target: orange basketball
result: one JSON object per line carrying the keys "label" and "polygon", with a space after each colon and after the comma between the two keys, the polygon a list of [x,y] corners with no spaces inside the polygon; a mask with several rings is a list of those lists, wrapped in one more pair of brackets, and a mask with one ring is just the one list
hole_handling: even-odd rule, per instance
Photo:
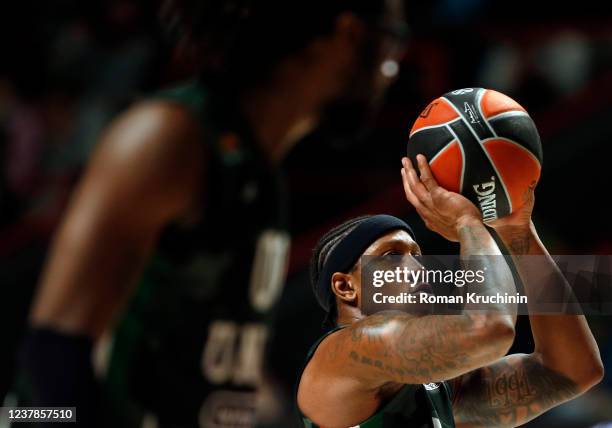
{"label": "orange basketball", "polygon": [[422,154],[426,157],[439,184],[449,190],[463,194],[480,208],[485,222],[509,215],[524,203],[525,196],[530,186],[535,186],[540,176],[542,160],[542,147],[536,126],[524,108],[511,98],[493,90],[478,88],[466,88],[450,92],[435,100],[426,107],[414,123],[407,146],[408,156],[416,166],[416,154]]}

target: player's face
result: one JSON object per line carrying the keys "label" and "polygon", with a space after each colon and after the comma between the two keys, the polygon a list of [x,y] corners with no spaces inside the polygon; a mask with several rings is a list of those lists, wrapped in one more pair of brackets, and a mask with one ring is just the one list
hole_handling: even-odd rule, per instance
{"label": "player's face", "polygon": [[[412,269],[417,269],[421,266],[413,256],[421,255],[420,247],[412,238],[408,233],[402,230],[396,230],[388,233],[378,239],[374,242],[364,251],[363,256],[382,257],[390,256],[396,261],[401,258],[403,263]],[[361,262],[358,262],[352,274],[352,282],[356,285],[357,293],[361,302]]]}
{"label": "player's face", "polygon": [[365,35],[356,48],[355,60],[348,77],[343,80],[345,84],[339,96],[329,104],[323,118],[324,128],[339,137],[349,138],[362,131],[370,125],[375,114],[382,103],[387,88],[396,78],[399,71],[399,64],[405,48],[405,32],[407,26],[404,19],[403,4],[402,0],[386,0],[385,12],[379,22],[366,25]]}

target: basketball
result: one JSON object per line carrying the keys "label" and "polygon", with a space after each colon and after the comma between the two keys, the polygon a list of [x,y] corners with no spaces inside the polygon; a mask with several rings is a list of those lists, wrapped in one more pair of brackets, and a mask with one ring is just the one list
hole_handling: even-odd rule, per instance
{"label": "basketball", "polygon": [[537,128],[526,110],[512,98],[493,90],[480,88],[464,88],[447,93],[431,102],[418,117],[411,130],[407,147],[408,156],[415,166],[417,153],[426,157],[439,184],[447,189],[464,195],[479,207],[486,222],[509,215],[523,204],[526,192],[538,183],[542,162],[542,148]]}

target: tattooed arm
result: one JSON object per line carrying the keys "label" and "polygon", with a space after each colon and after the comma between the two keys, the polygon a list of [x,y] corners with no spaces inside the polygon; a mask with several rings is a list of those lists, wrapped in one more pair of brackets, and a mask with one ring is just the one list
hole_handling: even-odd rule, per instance
{"label": "tattooed arm", "polygon": [[[498,221],[494,226],[499,236],[512,254],[514,263],[524,283],[530,312],[530,321],[535,343],[534,353],[527,355],[511,355],[492,365],[462,376],[453,381],[455,421],[458,427],[514,427],[525,423],[551,408],[574,398],[599,382],[604,374],[597,346],[584,315],[553,314],[539,315],[532,313],[534,307],[528,302],[534,302],[543,295],[555,298],[572,292],[569,286],[539,238],[530,219],[533,205],[533,187],[525,194],[525,206],[512,216]],[[547,277],[546,285],[541,283],[541,277]],[[543,294],[542,287],[548,287]]]}
{"label": "tattooed arm", "polygon": [[552,408],[577,396],[580,392],[580,386],[564,375],[546,366],[538,353],[531,354],[515,354],[507,356],[496,363],[462,376],[452,381],[454,397],[453,402],[453,410],[456,426],[460,428],[475,427],[515,427],[523,424]]}
{"label": "tattooed arm", "polygon": [[498,360],[506,354],[514,339],[514,329],[510,321],[476,314],[456,315],[437,315],[417,317],[402,312],[388,311],[366,317],[327,337],[319,346],[302,374],[298,389],[298,404],[303,413],[320,426],[331,427],[344,427],[358,425],[372,415],[384,400],[389,398],[388,391],[396,392],[403,384],[415,384],[435,382],[450,379],[474,369]]}

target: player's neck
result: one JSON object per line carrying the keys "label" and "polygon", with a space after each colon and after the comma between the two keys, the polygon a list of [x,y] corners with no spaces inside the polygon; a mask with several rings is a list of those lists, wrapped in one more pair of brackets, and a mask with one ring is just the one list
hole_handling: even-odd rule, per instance
{"label": "player's neck", "polygon": [[358,308],[354,307],[344,306],[338,307],[338,315],[336,321],[337,325],[349,325],[365,317]]}

